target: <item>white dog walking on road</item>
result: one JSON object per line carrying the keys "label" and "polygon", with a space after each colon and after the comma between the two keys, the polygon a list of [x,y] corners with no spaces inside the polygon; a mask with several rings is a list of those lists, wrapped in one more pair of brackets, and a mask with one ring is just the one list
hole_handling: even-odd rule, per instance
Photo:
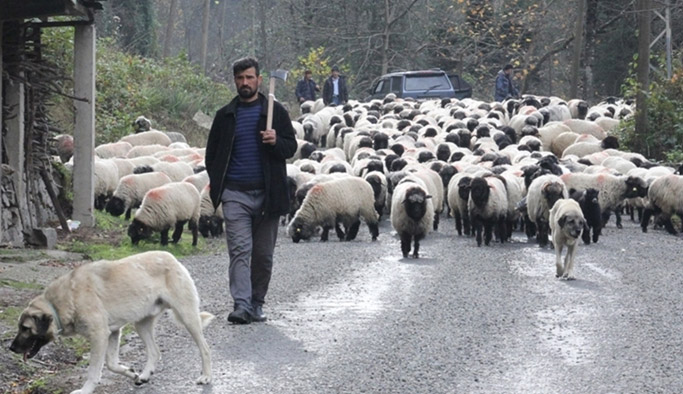
{"label": "white dog walking on road", "polygon": [[[556,277],[570,280],[574,279],[574,262],[578,243],[577,241],[581,236],[585,222],[584,216],[578,203],[571,199],[560,199],[555,203],[550,211],[549,219],[552,236],[552,240],[556,255]],[[562,264],[562,251],[565,245],[568,249],[564,264]]]}
{"label": "white dog walking on road", "polygon": [[[171,308],[177,321],[185,326],[198,346],[202,361],[202,373],[197,384],[209,384],[211,380],[211,360],[209,348],[203,334],[203,329],[215,316],[199,310],[199,297],[193,281],[187,269],[168,252],[153,251],[139,254],[115,261],[98,261],[86,264],[58,278],[48,285],[43,294],[33,299],[22,313],[19,320],[19,331],[10,347],[11,351],[24,355],[24,359],[34,357],[42,347],[60,335],[83,335],[90,341],[91,349],[87,379],[83,387],[72,393],[91,394],[100,380],[105,360],[108,370],[132,378],[139,385],[147,382],[162,355],[154,339],[154,324],[163,311]],[[147,362],[142,372],[138,375],[129,367],[119,364],[119,348],[121,328],[128,323],[132,323],[147,348]]]}

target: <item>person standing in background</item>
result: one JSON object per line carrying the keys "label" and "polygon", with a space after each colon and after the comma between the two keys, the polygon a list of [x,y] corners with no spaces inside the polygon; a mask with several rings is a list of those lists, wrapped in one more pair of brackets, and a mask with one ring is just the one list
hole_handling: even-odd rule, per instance
{"label": "person standing in background", "polygon": [[348,93],[345,78],[340,75],[339,69],[337,66],[333,66],[331,70],[331,75],[325,82],[323,89],[323,101],[325,105],[340,105],[345,104],[348,99]]}
{"label": "person standing in background", "polygon": [[512,80],[513,66],[510,64],[506,64],[503,69],[498,72],[495,83],[495,92],[494,97],[495,101],[501,102],[507,99],[519,96],[519,91],[515,87]]}
{"label": "person standing in background", "polygon": [[299,103],[300,104],[307,100],[316,101],[316,93],[314,92],[320,91],[315,82],[311,79],[312,75],[312,70],[305,70],[304,74],[304,78],[298,82],[296,87],[295,94]]}

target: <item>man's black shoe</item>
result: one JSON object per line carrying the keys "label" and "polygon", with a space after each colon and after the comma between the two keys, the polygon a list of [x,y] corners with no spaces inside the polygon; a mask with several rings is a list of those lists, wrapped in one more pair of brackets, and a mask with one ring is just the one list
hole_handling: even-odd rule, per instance
{"label": "man's black shoe", "polygon": [[253,321],[250,312],[243,308],[239,308],[234,311],[230,313],[228,317],[228,321],[234,324],[249,324]]}
{"label": "man's black shoe", "polygon": [[267,318],[263,311],[263,309],[261,305],[256,305],[258,306],[253,306],[253,310],[252,319],[255,322],[263,322],[267,320]]}

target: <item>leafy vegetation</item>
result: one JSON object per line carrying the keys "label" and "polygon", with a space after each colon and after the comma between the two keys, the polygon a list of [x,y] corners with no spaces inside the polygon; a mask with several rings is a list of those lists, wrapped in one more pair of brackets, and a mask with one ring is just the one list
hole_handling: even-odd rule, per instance
{"label": "leafy vegetation", "polygon": [[[196,125],[192,119],[195,113],[200,110],[212,116],[215,111],[226,104],[233,95],[225,83],[217,82],[203,75],[197,66],[191,63],[183,52],[175,57],[157,60],[127,53],[120,50],[114,38],[102,38],[97,41],[96,108],[96,144],[112,142],[132,132],[132,123],[139,115],[144,115],[153,121],[153,127],[158,129],[183,132],[192,146],[204,146],[208,132]],[[46,29],[43,42],[47,45],[45,53],[63,69],[66,75],[72,75],[73,31],[67,28]],[[55,96],[50,110],[53,118],[66,130],[71,129],[73,120],[72,99],[62,96]],[[63,81],[64,90],[68,92],[72,85],[72,81]]]}
{"label": "leafy vegetation", "polygon": [[[640,151],[642,146],[646,151],[640,153],[648,157],[661,161],[676,162],[683,162],[683,113],[681,109],[683,105],[683,66],[679,63],[674,71],[671,79],[659,78],[655,75],[650,85],[650,91],[648,97],[648,132],[643,141],[641,141],[642,137],[636,134],[634,117],[624,122],[619,138],[622,144],[629,150]],[[623,89],[625,97],[635,97],[638,87],[634,75],[626,80]]]}

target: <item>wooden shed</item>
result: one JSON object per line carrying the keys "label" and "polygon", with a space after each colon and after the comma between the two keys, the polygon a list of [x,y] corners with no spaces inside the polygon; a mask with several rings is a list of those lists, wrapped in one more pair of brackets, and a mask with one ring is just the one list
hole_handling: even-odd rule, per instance
{"label": "wooden shed", "polygon": [[73,92],[67,92],[73,99],[75,111],[74,127],[67,133],[73,136],[73,209],[71,218],[80,222],[82,226],[94,226],[93,210],[95,118],[95,36],[94,13],[102,8],[101,0],[0,0],[0,67],[2,79],[0,86],[0,122],[2,128],[2,185],[0,199],[0,245],[23,246],[36,243],[51,247],[56,239],[56,231],[43,226],[59,217],[64,228],[66,219],[56,198],[59,184],[54,181],[49,147],[55,131],[46,119],[43,97],[47,84],[41,77],[41,70],[46,69],[41,54],[41,32],[45,29],[60,26],[74,26],[74,57]]}

